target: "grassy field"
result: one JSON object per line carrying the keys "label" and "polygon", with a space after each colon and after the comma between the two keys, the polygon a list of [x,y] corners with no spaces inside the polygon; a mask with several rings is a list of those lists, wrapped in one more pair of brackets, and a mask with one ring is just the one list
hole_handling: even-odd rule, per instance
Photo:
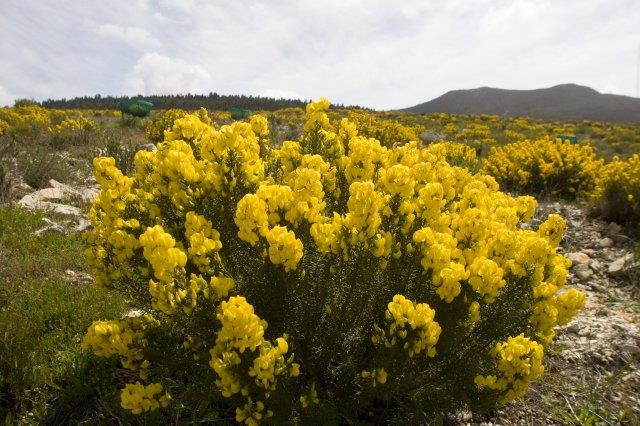
{"label": "grassy field", "polygon": [[117,409],[117,363],[91,357],[81,349],[79,343],[87,328],[95,318],[118,318],[123,312],[126,304],[118,295],[97,290],[85,283],[71,283],[67,271],[88,272],[83,257],[83,244],[79,235],[64,235],[56,233],[46,233],[39,238],[32,233],[41,226],[43,215],[12,207],[2,207],[0,211],[0,354],[0,415],[10,425],[12,418],[35,423],[69,424],[81,420],[91,420],[96,413],[107,415],[110,409]]}

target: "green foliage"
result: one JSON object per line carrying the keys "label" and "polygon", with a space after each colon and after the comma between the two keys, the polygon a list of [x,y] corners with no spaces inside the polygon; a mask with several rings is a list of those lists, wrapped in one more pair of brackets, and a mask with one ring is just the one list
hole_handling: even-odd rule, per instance
{"label": "green foliage", "polygon": [[[65,277],[65,270],[84,271],[85,267],[82,258],[82,242],[79,237],[45,233],[41,238],[32,234],[41,224],[42,216],[16,208],[0,208],[0,336],[0,420],[25,418],[29,422],[73,423],[85,414],[88,418],[101,410],[103,418],[107,411],[99,405],[108,405],[117,410],[117,401],[110,401],[117,384],[113,363],[93,360],[80,350],[77,343],[86,328],[96,316],[107,318],[119,317],[124,307],[122,299],[116,295],[97,291],[89,286],[70,283]],[[30,417],[25,417],[28,412],[32,413]]]}
{"label": "green foliage", "polygon": [[11,196],[11,189],[12,183],[11,178],[8,167],[0,162],[0,204],[6,203],[10,200]]}
{"label": "green foliage", "polygon": [[38,102],[32,99],[24,98],[19,98],[21,99],[16,99],[13,106],[17,108],[17,107],[34,106],[39,106]]}
{"label": "green foliage", "polygon": [[18,158],[18,167],[25,182],[33,188],[43,188],[48,186],[48,182],[51,178],[61,182],[68,182],[73,168],[58,155],[45,145],[31,147],[22,157]]}
{"label": "green foliage", "polygon": [[101,156],[105,156],[114,158],[118,168],[127,174],[132,173],[134,165],[133,161],[137,148],[126,141],[119,140],[118,135],[109,132],[102,141],[105,146],[99,150],[97,154]]}

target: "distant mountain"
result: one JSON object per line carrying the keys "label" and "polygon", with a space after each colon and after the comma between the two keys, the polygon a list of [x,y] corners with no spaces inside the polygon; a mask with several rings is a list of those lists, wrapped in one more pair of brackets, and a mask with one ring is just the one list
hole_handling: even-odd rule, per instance
{"label": "distant mountain", "polygon": [[547,119],[608,121],[613,122],[640,122],[640,98],[608,94],[602,94],[591,88],[573,84],[563,84],[548,88],[532,90],[509,90],[484,87],[467,90],[454,90],[430,101],[402,110],[407,112],[424,113],[487,114],[505,116],[518,116]]}

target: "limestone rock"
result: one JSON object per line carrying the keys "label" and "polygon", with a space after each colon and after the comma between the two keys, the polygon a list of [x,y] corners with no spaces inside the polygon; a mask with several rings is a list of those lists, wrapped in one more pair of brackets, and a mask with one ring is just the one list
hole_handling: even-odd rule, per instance
{"label": "limestone rock", "polygon": [[601,239],[597,242],[598,247],[607,248],[614,246],[614,241],[610,238],[609,237],[605,237]]}
{"label": "limestone rock", "polygon": [[71,270],[66,270],[65,273],[70,282],[74,284],[88,284],[92,282],[93,281],[93,277],[89,274],[82,272],[78,272]]}
{"label": "limestone rock", "polygon": [[44,233],[49,232],[63,234],[63,235],[67,234],[66,229],[62,226],[44,217],[43,219],[44,226],[34,232],[34,236],[35,235],[39,237],[43,235]]}
{"label": "limestone rock", "polygon": [[77,232],[83,232],[91,228],[92,227],[92,223],[88,220],[83,217],[78,217],[77,219],[77,223],[74,229]]}
{"label": "limestone rock", "polygon": [[574,267],[575,266],[579,264],[588,264],[590,258],[586,253],[582,252],[573,252],[571,253],[567,253],[566,257],[570,260],[572,261]]}
{"label": "limestone rock", "polygon": [[628,254],[610,263],[608,267],[608,273],[613,276],[623,275],[627,269],[628,264],[632,262],[633,258],[633,254]]}
{"label": "limestone rock", "polygon": [[586,280],[594,275],[594,273],[587,263],[580,263],[574,268],[574,272],[576,276],[582,280]]}
{"label": "limestone rock", "polygon": [[617,234],[621,232],[622,231],[622,227],[616,223],[615,222],[611,222],[607,227],[607,230],[612,234]]}
{"label": "limestone rock", "polygon": [[138,149],[140,151],[144,150],[145,151],[149,151],[151,152],[157,150],[157,148],[155,144],[151,143],[147,143],[139,146]]}
{"label": "limestone rock", "polygon": [[62,203],[61,201],[66,198],[74,198],[86,203],[91,202],[97,195],[99,190],[97,186],[87,187],[73,187],[69,185],[58,182],[52,179],[49,182],[50,187],[39,190],[26,195],[19,200],[18,204],[23,207],[30,210],[40,210],[47,211],[67,216],[81,217],[83,213],[78,207]]}

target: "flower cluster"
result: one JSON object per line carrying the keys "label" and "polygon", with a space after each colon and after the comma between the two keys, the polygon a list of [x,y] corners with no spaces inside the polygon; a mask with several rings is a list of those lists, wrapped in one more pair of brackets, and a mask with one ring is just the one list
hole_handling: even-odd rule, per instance
{"label": "flower cluster", "polygon": [[[435,347],[441,332],[441,326],[434,320],[435,312],[428,304],[422,303],[417,304],[400,295],[394,295],[393,301],[389,303],[385,315],[388,324],[388,331],[377,328],[377,334],[372,337],[373,343],[381,343],[390,348],[397,344],[407,351],[409,356],[413,357],[425,351],[427,356],[432,357],[436,355]],[[384,373],[383,378],[380,382],[386,381],[386,373]]]}
{"label": "flower cluster", "polygon": [[383,118],[379,118],[371,114],[364,112],[350,112],[347,116],[348,120],[355,124],[359,134],[367,138],[373,138],[379,141],[384,146],[388,147],[399,146],[414,141],[419,141],[422,130],[420,126],[408,127],[394,120],[390,120]]}
{"label": "flower cluster", "polygon": [[118,356],[125,368],[139,372],[139,377],[146,380],[149,361],[144,360],[143,348],[148,344],[144,334],[145,330],[160,323],[151,316],[147,314],[137,318],[129,318],[119,321],[94,321],[83,338],[82,347],[90,350],[98,356],[105,357]]}
{"label": "flower cluster", "polygon": [[[255,417],[247,414],[248,407],[254,407],[252,396],[260,395],[263,400],[268,399],[272,391],[275,391],[280,376],[298,377],[299,373],[299,365],[293,362],[293,357],[284,358],[288,351],[287,336],[277,338],[275,344],[264,339],[266,323],[255,314],[252,306],[242,296],[235,296],[221,303],[217,317],[221,325],[214,347],[210,350],[211,358],[210,365],[219,377],[216,384],[226,398],[238,394],[246,397],[245,407],[236,409],[236,417],[240,422]],[[251,354],[252,362],[243,362],[245,352]],[[254,403],[262,407],[257,412],[262,413],[265,403],[259,400]],[[265,414],[269,417],[273,414],[269,409]]]}
{"label": "flower cluster", "polygon": [[171,396],[167,393],[161,396],[163,389],[159,383],[153,383],[146,386],[137,381],[135,384],[127,384],[121,393],[121,403],[122,407],[130,411],[134,414],[140,414],[144,412],[154,411],[161,407],[166,407],[171,400]]}
{"label": "flower cluster", "polygon": [[92,120],[88,118],[81,116],[77,118],[66,118],[58,124],[49,129],[50,132],[58,134],[68,132],[89,131],[93,131],[97,130],[97,124]]}
{"label": "flower cluster", "polygon": [[515,337],[510,337],[506,342],[498,343],[491,351],[491,355],[497,359],[497,368],[500,375],[476,376],[475,382],[479,388],[486,388],[502,391],[506,391],[501,398],[502,402],[523,396],[530,382],[538,378],[545,371],[542,363],[543,355],[543,346],[535,341],[521,334]]}
{"label": "flower cluster", "polygon": [[503,187],[523,193],[534,194],[546,193],[568,198],[583,197],[589,196],[596,190],[599,171],[603,165],[603,161],[596,159],[595,150],[589,145],[578,145],[558,139],[544,138],[533,141],[523,141],[492,149],[489,156],[484,163],[484,171],[493,176]]}

